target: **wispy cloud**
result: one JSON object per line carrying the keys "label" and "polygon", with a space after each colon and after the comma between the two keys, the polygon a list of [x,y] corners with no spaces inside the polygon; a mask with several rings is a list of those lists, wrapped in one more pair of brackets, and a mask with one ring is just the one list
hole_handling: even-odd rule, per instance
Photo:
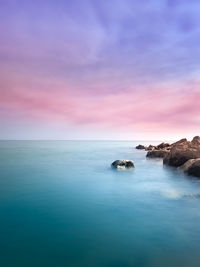
{"label": "wispy cloud", "polygon": [[200,96],[199,78],[200,62],[199,46],[200,38],[200,26],[199,17],[200,5],[199,1],[161,1],[155,0],[133,1],[127,0],[99,1],[95,0],[91,1],[33,1],[4,1],[0,2],[0,13],[2,20],[0,27],[1,34],[0,49],[0,86],[2,119],[9,118],[10,124],[15,118],[16,111],[22,112],[24,120],[35,117],[44,122],[49,121],[63,124],[67,122],[76,125],[98,125],[118,129],[127,129],[139,132],[148,129],[156,129],[165,131],[196,129],[200,121],[200,109],[197,100]]}

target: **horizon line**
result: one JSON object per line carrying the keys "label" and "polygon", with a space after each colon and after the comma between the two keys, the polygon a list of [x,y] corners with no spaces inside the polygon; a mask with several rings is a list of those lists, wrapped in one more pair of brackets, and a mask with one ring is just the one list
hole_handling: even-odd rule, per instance
{"label": "horizon line", "polygon": [[[144,139],[136,139],[138,140],[130,139],[112,139],[114,140],[108,139],[0,139],[0,141],[114,141],[112,142],[117,141],[125,141],[129,142],[131,141],[135,142],[148,141],[148,142],[153,141],[162,141],[164,140],[158,139],[150,139],[152,140]],[[171,139],[172,140],[167,140],[170,141],[175,141]]]}

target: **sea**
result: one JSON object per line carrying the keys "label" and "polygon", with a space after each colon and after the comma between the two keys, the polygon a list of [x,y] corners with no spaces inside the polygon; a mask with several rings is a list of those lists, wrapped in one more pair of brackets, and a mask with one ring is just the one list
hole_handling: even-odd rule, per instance
{"label": "sea", "polygon": [[[7,267],[151,267],[200,267],[200,180],[194,177],[186,175],[179,170],[170,167],[164,166],[161,159],[146,159],[146,152],[134,148],[142,141],[0,141],[0,267]],[[136,168],[129,170],[116,170],[111,168],[111,163],[118,159],[129,159],[134,161]],[[143,141],[142,144],[158,144],[158,142]]]}

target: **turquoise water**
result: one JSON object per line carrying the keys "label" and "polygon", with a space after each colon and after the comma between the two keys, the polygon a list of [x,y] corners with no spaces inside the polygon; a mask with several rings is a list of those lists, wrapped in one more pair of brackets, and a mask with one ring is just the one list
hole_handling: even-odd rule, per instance
{"label": "turquoise water", "polygon": [[[170,266],[200,266],[200,199],[186,195],[200,193],[200,180],[188,177],[176,170],[163,166],[161,160],[145,159],[146,152],[135,150],[134,146],[139,143],[135,142],[39,141],[0,141],[0,266],[5,267],[33,267],[53,266],[57,267],[80,266],[98,267],[157,266],[161,267]],[[134,160],[136,167],[134,171],[117,171],[110,168],[112,161],[125,158]]]}

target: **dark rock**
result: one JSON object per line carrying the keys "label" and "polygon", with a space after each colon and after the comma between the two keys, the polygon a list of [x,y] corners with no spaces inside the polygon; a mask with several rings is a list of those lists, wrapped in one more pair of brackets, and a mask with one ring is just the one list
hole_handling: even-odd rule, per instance
{"label": "dark rock", "polygon": [[148,151],[154,150],[158,150],[162,149],[167,150],[165,149],[170,150],[171,146],[169,143],[164,143],[164,142],[158,145],[159,146],[150,145],[144,149]]}
{"label": "dark rock", "polygon": [[184,143],[188,140],[185,138],[182,139],[172,144],[173,145]]}
{"label": "dark rock", "polygon": [[147,155],[146,156],[146,157],[155,158],[163,158],[170,153],[168,152],[170,151],[164,150],[151,150],[153,151],[148,151]]}
{"label": "dark rock", "polygon": [[134,162],[131,160],[118,160],[114,161],[111,165],[111,167],[121,169],[132,168],[136,167],[134,166]]}
{"label": "dark rock", "polygon": [[186,172],[187,172],[190,166],[197,160],[199,159],[191,159],[187,161],[185,163],[179,167],[178,168],[178,169],[183,171]]}
{"label": "dark rock", "polygon": [[156,146],[150,145],[148,147],[147,146],[145,150],[150,151],[156,149]]}
{"label": "dark rock", "polygon": [[200,146],[200,137],[199,136],[195,136],[192,141],[193,144],[199,146]]}
{"label": "dark rock", "polygon": [[165,149],[170,147],[171,145],[168,143],[164,143],[164,142],[160,144],[157,146],[157,149]]}
{"label": "dark rock", "polygon": [[138,145],[137,147],[136,145],[136,149],[142,150],[147,148],[143,145]]}
{"label": "dark rock", "polygon": [[200,137],[195,136],[191,142],[186,139],[182,139],[179,141],[173,144],[169,154],[167,154],[163,160],[163,163],[172,166],[178,167],[182,165],[187,161],[191,159],[193,159],[200,158]]}
{"label": "dark rock", "polygon": [[200,159],[196,159],[189,167],[186,172],[188,173],[186,174],[192,175],[198,177],[200,177]]}

